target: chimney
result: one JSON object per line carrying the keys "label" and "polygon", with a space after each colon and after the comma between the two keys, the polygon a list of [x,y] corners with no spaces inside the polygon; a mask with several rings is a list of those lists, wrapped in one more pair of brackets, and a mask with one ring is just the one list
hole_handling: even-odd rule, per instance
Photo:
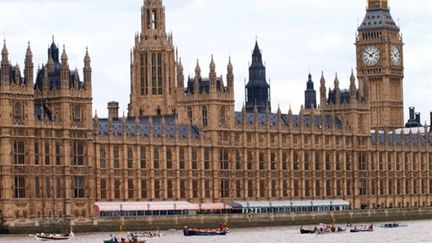
{"label": "chimney", "polygon": [[414,107],[410,107],[409,110],[409,120],[411,120],[411,121],[415,119],[415,108]]}
{"label": "chimney", "polygon": [[416,119],[415,117],[417,124],[418,122],[419,127],[421,124],[421,116],[420,112],[416,112],[418,113],[415,113],[416,117]]}
{"label": "chimney", "polygon": [[114,119],[118,119],[119,117],[119,113],[118,115],[119,109],[119,103],[114,101],[108,103],[108,110],[109,118]]}

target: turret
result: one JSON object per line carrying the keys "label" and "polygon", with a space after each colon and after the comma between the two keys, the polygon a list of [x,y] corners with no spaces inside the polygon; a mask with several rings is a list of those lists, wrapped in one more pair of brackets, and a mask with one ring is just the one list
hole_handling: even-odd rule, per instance
{"label": "turret", "polygon": [[326,81],[324,77],[324,73],[322,71],[322,73],[320,81],[320,102],[322,108],[327,102],[326,101]]}
{"label": "turret", "polygon": [[177,76],[177,80],[178,84],[177,85],[181,92],[180,94],[183,94],[184,86],[184,71],[183,66],[181,60],[181,58],[180,57],[178,64]]}
{"label": "turret", "polygon": [[64,89],[69,89],[69,72],[68,57],[65,50],[65,46],[63,46],[63,50],[61,58],[61,88]]}
{"label": "turret", "polygon": [[215,90],[217,89],[216,84],[216,78],[217,80],[216,71],[216,66],[214,62],[213,55],[211,57],[211,61],[209,66],[210,68],[209,76],[209,80],[210,90]]}
{"label": "turret", "polygon": [[199,82],[201,78],[201,69],[199,65],[199,60],[197,60],[197,62],[195,70],[194,88],[194,94],[199,94]]}
{"label": "turret", "polygon": [[340,103],[340,91],[339,82],[340,84],[338,77],[337,73],[336,72],[334,83],[335,100],[336,105],[337,104]]}
{"label": "turret", "polygon": [[6,40],[4,40],[4,43],[2,51],[1,68],[1,84],[3,85],[7,85],[9,81],[8,82],[9,76],[9,68],[8,53],[9,55],[6,45]]}
{"label": "turret", "polygon": [[316,92],[314,88],[314,84],[312,80],[312,75],[310,74],[308,75],[307,88],[305,92],[305,105],[304,103],[305,109],[313,109],[317,108],[316,96]]}
{"label": "turret", "polygon": [[92,89],[92,75],[91,60],[88,52],[88,48],[86,48],[86,53],[84,59],[84,66],[83,70],[84,76],[84,85],[86,90],[91,91]]}
{"label": "turret", "polygon": [[356,90],[356,86],[355,81],[356,81],[353,70],[351,70],[350,83],[350,90],[351,96],[352,98],[354,94],[355,95]]}
{"label": "turret", "polygon": [[30,87],[33,87],[33,75],[34,69],[33,60],[32,62],[33,57],[30,45],[30,41],[28,44],[28,45],[25,58],[25,69],[24,73],[25,77],[25,84]]}
{"label": "turret", "polygon": [[229,57],[229,62],[227,68],[227,85],[228,91],[229,93],[233,93],[234,89],[234,81],[233,66],[231,62],[231,57]]}

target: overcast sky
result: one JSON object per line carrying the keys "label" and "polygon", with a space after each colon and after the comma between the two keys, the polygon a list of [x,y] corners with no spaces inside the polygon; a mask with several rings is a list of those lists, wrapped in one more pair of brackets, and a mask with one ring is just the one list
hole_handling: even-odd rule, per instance
{"label": "overcast sky", "polygon": [[[318,88],[321,71],[325,73],[328,85],[332,84],[337,71],[342,87],[348,87],[350,70],[356,68],[355,49],[355,33],[365,14],[366,0],[265,0],[164,0],[167,19],[167,30],[173,32],[174,41],[182,58],[186,76],[194,73],[196,59],[200,60],[202,72],[207,75],[211,53],[215,58],[217,73],[225,77],[228,57],[232,57],[235,75],[236,109],[240,110],[244,100],[244,83],[248,76],[248,68],[254,43],[257,37],[267,68],[267,75],[271,82],[272,109],[275,113],[279,103],[283,113],[287,113],[290,105],[296,113],[304,101],[304,91],[308,73],[312,73],[316,88]],[[57,44],[66,46],[71,68],[79,68],[82,77],[83,58],[88,45],[92,61],[93,73],[93,109],[98,111],[99,117],[106,117],[106,103],[113,100],[120,101],[121,110],[127,112],[130,88],[129,54],[134,42],[134,34],[140,30],[140,10],[143,0],[0,0],[0,39],[6,38],[11,61],[23,67],[23,63],[27,42],[31,42],[35,66],[47,62],[47,49],[53,34]],[[405,110],[412,105],[423,113],[422,121],[430,117],[425,113],[432,110],[432,17],[432,0],[389,0],[392,16],[400,24],[405,44],[405,78],[404,82]]]}

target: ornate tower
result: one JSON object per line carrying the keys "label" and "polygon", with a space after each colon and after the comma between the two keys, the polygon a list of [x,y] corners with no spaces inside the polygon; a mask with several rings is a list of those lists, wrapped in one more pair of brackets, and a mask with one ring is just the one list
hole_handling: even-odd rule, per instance
{"label": "ornate tower", "polygon": [[378,129],[393,129],[403,127],[403,80],[404,76],[403,55],[403,42],[400,34],[400,30],[393,20],[389,9],[387,0],[369,0],[366,15],[361,25],[358,29],[356,41],[357,63],[357,71],[360,88],[365,87],[365,82],[369,82],[369,94],[371,110],[371,127]]}
{"label": "ornate tower", "polygon": [[246,87],[246,108],[247,112],[254,112],[254,107],[256,106],[259,113],[264,113],[267,106],[269,110],[271,110],[270,95],[270,86],[266,80],[266,69],[263,63],[262,59],[262,55],[257,42],[256,42],[254,50],[252,56],[252,63],[249,68],[249,81]]}
{"label": "ornate tower", "polygon": [[132,51],[131,60],[131,90],[129,108],[129,117],[143,116],[166,115],[175,113],[176,97],[176,86],[175,81],[176,65],[174,49],[172,41],[172,36],[167,34],[165,30],[165,9],[162,4],[162,0],[145,0],[144,5],[141,11],[141,33],[135,36],[135,45]]}
{"label": "ornate tower", "polygon": [[316,92],[314,88],[314,84],[312,80],[312,76],[313,75],[309,74],[307,84],[307,88],[305,92],[305,109],[317,109]]}

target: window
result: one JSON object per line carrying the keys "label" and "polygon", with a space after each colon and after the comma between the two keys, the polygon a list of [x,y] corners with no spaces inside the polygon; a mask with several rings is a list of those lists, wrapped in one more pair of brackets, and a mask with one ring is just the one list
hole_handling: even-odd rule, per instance
{"label": "window", "polygon": [[148,71],[148,58],[147,53],[142,53],[141,56],[141,70],[140,68],[141,75],[140,73],[141,79],[141,95],[147,95],[148,93],[148,75],[147,77]]}
{"label": "window", "polygon": [[35,178],[35,198],[40,198],[41,196],[40,180],[40,178],[41,177],[37,176]]}
{"label": "window", "polygon": [[74,198],[84,198],[85,196],[85,177],[83,176],[77,176],[73,177],[73,194]]}
{"label": "window", "polygon": [[63,198],[64,196],[63,197],[63,193],[64,189],[63,191],[62,178],[60,177],[56,177],[56,198]]}
{"label": "window", "polygon": [[162,95],[163,93],[163,83],[162,79],[163,75],[162,68],[162,54],[160,53],[157,54],[158,58],[158,64],[157,62],[158,68],[158,95]]}
{"label": "window", "polygon": [[40,160],[39,156],[40,156],[39,148],[39,144],[40,143],[36,142],[34,144],[34,151],[35,165],[39,165],[40,164]]}
{"label": "window", "polygon": [[160,180],[155,180],[154,183],[154,195],[156,199],[160,199],[161,197],[161,185]]}
{"label": "window", "polygon": [[157,95],[157,83],[156,66],[156,54],[154,53],[152,53],[151,56],[152,76],[152,95]]}
{"label": "window", "polygon": [[241,188],[242,190],[241,184],[241,180],[236,180],[236,186],[235,190],[236,194],[236,198],[239,198],[237,199],[241,198]]}
{"label": "window", "polygon": [[174,188],[173,187],[173,181],[171,180],[167,180],[167,197],[168,199],[172,199],[174,198],[173,195]]}
{"label": "window", "polygon": [[181,199],[185,199],[186,197],[186,185],[185,180],[180,180],[180,197]]}
{"label": "window", "polygon": [[192,151],[192,168],[193,170],[197,170],[198,168],[197,156],[197,152],[195,148],[193,148]]}
{"label": "window", "polygon": [[253,153],[250,151],[248,151],[247,156],[247,170],[253,170]]}
{"label": "window", "polygon": [[210,182],[209,180],[205,180],[204,184],[205,188],[204,187],[205,191],[205,198],[210,198],[211,192],[210,186]]}
{"label": "window", "polygon": [[114,182],[114,199],[120,199],[121,183],[119,179],[115,179]]}
{"label": "window", "polygon": [[203,106],[205,107],[202,107],[202,123],[203,127],[207,127],[208,123],[208,114],[207,107]]}
{"label": "window", "polygon": [[141,146],[140,149],[140,165],[141,169],[145,169],[146,167],[146,150],[144,146]]}
{"label": "window", "polygon": [[193,108],[189,107],[187,109],[188,118],[191,125],[193,121],[193,114],[192,109]]}
{"label": "window", "polygon": [[23,120],[24,116],[23,115],[23,108],[21,103],[20,102],[16,102],[14,105],[14,121],[17,123],[21,124]]}
{"label": "window", "polygon": [[79,141],[75,141],[74,143],[73,141],[72,156],[72,164],[74,165],[83,166],[84,164],[84,146],[83,142]]}
{"label": "window", "polygon": [[229,170],[228,153],[228,151],[226,150],[222,150],[220,154],[220,169],[223,170]]}
{"label": "window", "polygon": [[253,186],[253,182],[252,180],[248,180],[248,190],[247,188],[248,192],[248,197],[251,198],[253,197],[254,188]]}
{"label": "window", "polygon": [[166,168],[169,169],[173,169],[173,165],[172,150],[169,148],[167,148],[166,157]]}
{"label": "window", "polygon": [[300,160],[298,152],[294,152],[294,170],[299,170]]}
{"label": "window", "polygon": [[236,152],[236,170],[240,170],[242,169],[241,166],[241,157],[240,152]]}
{"label": "window", "polygon": [[100,155],[100,168],[105,169],[106,167],[106,153],[105,148],[101,146],[99,149]]}
{"label": "window", "polygon": [[364,196],[367,195],[367,181],[363,179],[359,180],[359,194],[360,196]]}
{"label": "window", "polygon": [[205,170],[209,170],[210,168],[210,150],[206,148],[205,150],[204,148],[204,168]]}
{"label": "window", "polygon": [[[361,153],[359,155],[359,170],[367,170],[367,158],[365,154]],[[379,169],[382,170],[382,168]],[[381,165],[380,166],[381,168]]]}
{"label": "window", "polygon": [[45,165],[49,165],[50,163],[50,148],[49,143],[45,143]]}
{"label": "window", "polygon": [[155,148],[154,151],[153,156],[154,154],[153,159],[154,170],[155,169],[159,169],[160,165],[159,156],[159,149]]}
{"label": "window", "polygon": [[133,199],[134,197],[134,181],[131,179],[129,179],[128,182],[128,199]]}
{"label": "window", "polygon": [[184,148],[180,148],[179,161],[179,168],[181,169],[185,169],[185,157]]}
{"label": "window", "polygon": [[145,179],[142,179],[141,182],[141,198],[143,199],[147,199],[148,195],[147,194],[147,183]]}
{"label": "window", "polygon": [[132,147],[128,147],[127,150],[127,159],[128,169],[132,169],[133,167],[133,152]]}
{"label": "window", "polygon": [[228,198],[229,196],[229,181],[227,180],[221,180],[220,188],[221,192],[221,198]]}
{"label": "window", "polygon": [[275,153],[271,153],[271,170],[276,170],[277,168],[276,155]]}
{"label": "window", "polygon": [[51,178],[45,178],[45,196],[46,198],[50,198],[52,197],[51,186]]}
{"label": "window", "polygon": [[107,184],[106,179],[101,179],[100,190],[100,195],[101,199],[107,199]]}
{"label": "window", "polygon": [[266,168],[265,164],[264,153],[260,152],[259,155],[259,168],[260,170],[264,170],[266,169],[265,166]]}
{"label": "window", "polygon": [[15,176],[14,181],[14,189],[15,198],[26,198],[26,189],[25,180],[25,176]]}
{"label": "window", "polygon": [[114,168],[120,168],[120,155],[119,146],[114,146],[114,150],[113,163]]}
{"label": "window", "polygon": [[21,164],[25,164],[25,154],[24,152],[25,148],[24,141],[14,141],[13,147],[14,151],[13,158],[14,156],[14,164],[18,165]]}
{"label": "window", "polygon": [[56,153],[55,154],[56,165],[61,165],[61,145],[58,143],[56,143],[55,150]]}
{"label": "window", "polygon": [[73,122],[76,123],[80,122],[82,121],[81,108],[80,106],[75,106],[73,109]]}
{"label": "window", "polygon": [[285,151],[282,155],[282,169],[285,171],[289,170],[288,169],[288,157],[286,152]]}

